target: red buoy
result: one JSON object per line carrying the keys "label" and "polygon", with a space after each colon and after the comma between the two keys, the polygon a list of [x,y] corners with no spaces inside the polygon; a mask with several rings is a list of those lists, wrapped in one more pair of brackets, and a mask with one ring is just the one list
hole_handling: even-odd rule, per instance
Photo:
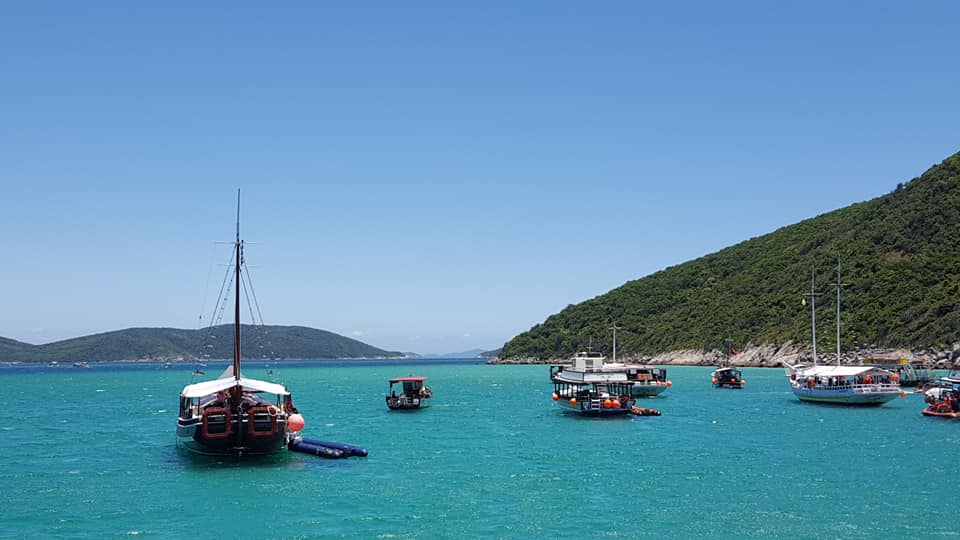
{"label": "red buoy", "polygon": [[294,432],[298,432],[302,430],[305,426],[305,421],[302,415],[298,413],[294,413],[288,417],[287,422],[287,426],[290,431]]}

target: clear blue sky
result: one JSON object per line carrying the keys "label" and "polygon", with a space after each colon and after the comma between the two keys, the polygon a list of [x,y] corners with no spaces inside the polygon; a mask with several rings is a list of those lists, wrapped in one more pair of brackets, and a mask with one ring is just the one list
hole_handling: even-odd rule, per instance
{"label": "clear blue sky", "polygon": [[209,311],[227,253],[213,241],[232,239],[235,188],[243,189],[242,225],[256,290],[267,323],[306,325],[348,335],[387,349],[432,353],[495,347],[559,310],[635,279],[827,211],[884,194],[960,149],[960,39],[958,2],[406,2],[172,3],[31,1],[3,3],[0,19],[0,336],[36,343],[135,326],[196,327],[202,307]]}

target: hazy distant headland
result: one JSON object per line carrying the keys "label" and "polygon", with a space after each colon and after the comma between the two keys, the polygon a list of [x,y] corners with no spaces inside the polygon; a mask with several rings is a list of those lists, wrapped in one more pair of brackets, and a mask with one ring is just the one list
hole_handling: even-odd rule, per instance
{"label": "hazy distant headland", "polygon": [[[79,362],[168,361],[230,359],[233,353],[233,325],[221,325],[209,329],[189,330],[169,328],[133,328],[74,338],[41,345],[33,345],[0,337],[0,362],[46,363],[51,362]],[[383,350],[335,333],[301,326],[261,326],[241,325],[241,342],[244,358],[270,360],[331,358],[338,359],[362,358],[401,359],[406,358],[403,352]]]}

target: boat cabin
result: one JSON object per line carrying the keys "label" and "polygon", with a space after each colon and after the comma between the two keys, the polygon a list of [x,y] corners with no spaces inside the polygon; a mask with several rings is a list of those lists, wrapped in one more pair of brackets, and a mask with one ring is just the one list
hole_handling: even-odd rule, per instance
{"label": "boat cabin", "polygon": [[628,380],[635,381],[642,383],[665,383],[667,380],[667,371],[665,368],[641,366],[629,366],[626,371]]}
{"label": "boat cabin", "polygon": [[745,383],[741,373],[738,369],[730,367],[726,367],[724,368],[719,368],[713,372],[712,383],[715,388],[726,388],[741,389]]}
{"label": "boat cabin", "polygon": [[905,359],[893,359],[880,357],[866,359],[862,362],[866,366],[877,367],[891,372],[897,374],[899,384],[904,387],[915,387],[920,386],[934,379],[933,371],[929,365],[922,359],[909,361]]}
{"label": "boat cabin", "polygon": [[608,416],[625,415],[631,413],[635,401],[631,394],[632,383],[621,382],[601,383],[571,382],[556,381],[554,386],[553,400],[562,410],[588,416]]}

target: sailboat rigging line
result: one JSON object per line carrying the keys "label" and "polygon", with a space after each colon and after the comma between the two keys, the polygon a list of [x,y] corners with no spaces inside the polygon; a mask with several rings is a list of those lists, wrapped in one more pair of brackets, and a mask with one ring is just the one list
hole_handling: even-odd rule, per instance
{"label": "sailboat rigging line", "polygon": [[209,265],[203,293],[201,300],[201,306],[198,319],[198,330],[202,325],[202,318],[206,311],[206,301],[209,291],[209,286],[213,271],[216,252],[216,245],[215,242],[212,246]]}
{"label": "sailboat rigging line", "polygon": [[[226,268],[225,273],[214,309],[213,313],[216,314],[219,310],[222,314],[224,304],[226,303],[225,288],[229,295],[229,284],[232,283],[233,275],[232,269],[235,255],[232,249],[230,260]],[[210,329],[214,326],[214,318],[211,318]]]}
{"label": "sailboat rigging line", "polygon": [[257,326],[258,321],[254,312],[251,304],[250,293],[250,288],[249,277],[241,274],[241,278],[243,283],[243,292],[247,303],[247,307],[251,318],[251,322],[253,326]]}
{"label": "sailboat rigging line", "polygon": [[[245,296],[253,327],[256,331],[254,342],[256,347],[260,353],[260,358],[270,358],[265,354],[264,347],[264,342],[267,341],[267,330],[265,325],[252,281],[252,277],[248,266],[244,263],[241,276],[243,283]],[[269,368],[269,365],[265,364],[264,368],[267,376],[273,379],[274,375],[273,370]]]}
{"label": "sailboat rigging line", "polygon": [[193,374],[196,376],[204,357],[211,346],[209,342],[212,336],[213,328],[217,326],[222,319],[226,304],[226,297],[229,293],[233,282],[232,264],[234,259],[234,252],[232,249],[229,263],[226,268],[216,303],[213,312],[202,338],[201,345],[201,356],[197,359],[198,365]]}
{"label": "sailboat rigging line", "polygon": [[246,275],[246,280],[248,285],[253,299],[252,306],[255,307],[258,318],[254,318],[254,320],[259,320],[261,325],[264,324],[262,315],[261,311],[255,290],[252,283],[252,277],[248,266],[244,263],[244,268]]}

